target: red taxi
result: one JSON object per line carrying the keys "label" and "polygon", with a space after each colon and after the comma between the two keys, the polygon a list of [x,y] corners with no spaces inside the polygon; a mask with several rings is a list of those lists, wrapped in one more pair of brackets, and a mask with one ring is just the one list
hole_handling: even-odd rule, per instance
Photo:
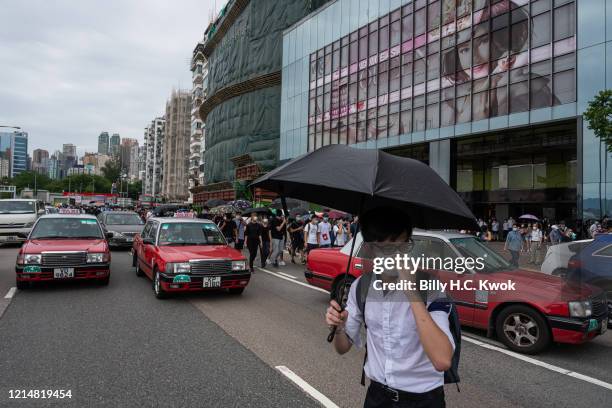
{"label": "red taxi", "polygon": [[[585,284],[577,285],[557,277],[512,267],[506,260],[473,237],[464,234],[444,232],[414,231],[412,256],[422,256],[434,259],[482,258],[484,267],[479,270],[467,269],[461,274],[439,269],[427,271],[444,283],[455,282],[455,289],[449,285],[447,291],[456,303],[461,323],[468,326],[486,330],[488,336],[495,336],[511,349],[520,352],[534,354],[544,349],[552,342],[580,344],[606,332],[608,323],[607,295],[599,289]],[[312,250],[308,257],[305,277],[310,284],[330,291],[335,299],[345,273],[352,240],[342,248]],[[362,244],[361,234],[357,237],[354,253],[358,255],[352,259],[347,284],[351,283],[367,268],[363,259],[359,257]],[[514,282],[514,289],[503,286],[509,282]]]}
{"label": "red taxi", "polygon": [[246,261],[241,252],[229,246],[219,228],[210,220],[178,217],[174,218],[153,218],[148,220],[141,234],[135,237],[133,247],[133,265],[138,276],[147,275],[153,282],[153,290],[157,298],[163,298],[174,292],[201,291],[217,289],[226,289],[232,294],[241,294],[249,283],[250,275]]}
{"label": "red taxi", "polygon": [[18,254],[16,264],[16,285],[18,289],[27,289],[31,283],[38,282],[60,280],[94,280],[103,285],[108,285],[110,277],[110,265],[111,257],[107,240],[110,234],[106,235],[95,217],[90,215],[80,214],[64,214],[42,215],[34,225],[27,239]]}

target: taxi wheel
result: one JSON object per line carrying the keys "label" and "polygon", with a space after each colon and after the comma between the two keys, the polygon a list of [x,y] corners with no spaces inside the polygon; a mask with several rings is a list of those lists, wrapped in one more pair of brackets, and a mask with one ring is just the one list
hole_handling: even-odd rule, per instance
{"label": "taxi wheel", "polygon": [[134,262],[135,266],[135,268],[136,276],[140,277],[144,276],[144,273],[140,267],[140,263],[139,262],[137,258],[136,260],[136,256],[134,256],[135,260]]}
{"label": "taxi wheel", "polygon": [[508,348],[521,353],[532,354],[536,354],[547,348],[551,341],[551,334],[548,326],[544,318],[535,310],[530,307],[522,305],[514,305],[505,308],[498,314],[496,325],[496,333],[498,337]]}
{"label": "taxi wheel", "polygon": [[228,289],[229,293],[229,294],[234,295],[240,295],[244,292],[245,288],[243,287],[239,288],[232,288]]}
{"label": "taxi wheel", "polygon": [[163,291],[162,287],[161,286],[161,278],[160,273],[156,270],[154,270],[153,288],[156,298],[161,299],[163,299],[167,297],[167,293]]}

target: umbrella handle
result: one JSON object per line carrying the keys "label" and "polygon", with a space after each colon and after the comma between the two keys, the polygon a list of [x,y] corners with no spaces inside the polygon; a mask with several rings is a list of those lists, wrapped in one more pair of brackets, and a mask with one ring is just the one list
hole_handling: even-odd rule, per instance
{"label": "umbrella handle", "polygon": [[327,337],[327,342],[330,343],[332,342],[335,336],[336,331],[337,327],[338,326],[333,326],[331,330],[330,331],[329,335]]}

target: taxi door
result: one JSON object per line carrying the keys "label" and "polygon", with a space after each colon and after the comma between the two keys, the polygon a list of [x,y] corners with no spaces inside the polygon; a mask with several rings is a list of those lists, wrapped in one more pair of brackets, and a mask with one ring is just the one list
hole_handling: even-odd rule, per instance
{"label": "taxi door", "polygon": [[[440,281],[447,284],[446,292],[453,300],[457,308],[459,319],[462,324],[468,324],[472,322],[474,317],[474,291],[465,289],[465,281],[474,278],[470,272],[460,273],[450,270],[445,270],[439,267],[434,260],[440,259],[443,261],[447,259],[454,259],[458,257],[456,253],[448,244],[439,238],[413,235],[414,246],[412,253],[414,257],[420,257],[431,260],[431,265],[436,269],[430,268],[422,268],[432,271],[432,275],[437,275]],[[451,289],[451,282],[454,282],[454,289]]]}

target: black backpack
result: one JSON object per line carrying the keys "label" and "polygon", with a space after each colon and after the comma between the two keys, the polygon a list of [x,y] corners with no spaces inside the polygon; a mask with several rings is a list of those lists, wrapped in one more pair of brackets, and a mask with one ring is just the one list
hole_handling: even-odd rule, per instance
{"label": "black backpack", "polygon": [[[457,384],[457,390],[459,391],[458,383],[460,382],[459,372],[458,372],[461,348],[461,328],[458,313],[451,297],[447,293],[444,298],[437,299],[451,303],[451,309],[449,315],[449,328],[453,337],[455,347],[451,362],[451,366],[448,370],[444,372],[444,384]],[[365,307],[367,295],[372,282],[373,273],[366,273],[361,276],[357,283],[356,294],[356,302],[358,307],[362,314],[365,328],[367,334],[367,326],[365,322]],[[361,385],[365,386],[365,373],[364,369],[367,358],[367,341],[365,347],[365,354],[363,364],[361,380]],[[422,277],[417,272],[417,280]],[[421,292],[421,298],[427,299],[423,295]]]}

